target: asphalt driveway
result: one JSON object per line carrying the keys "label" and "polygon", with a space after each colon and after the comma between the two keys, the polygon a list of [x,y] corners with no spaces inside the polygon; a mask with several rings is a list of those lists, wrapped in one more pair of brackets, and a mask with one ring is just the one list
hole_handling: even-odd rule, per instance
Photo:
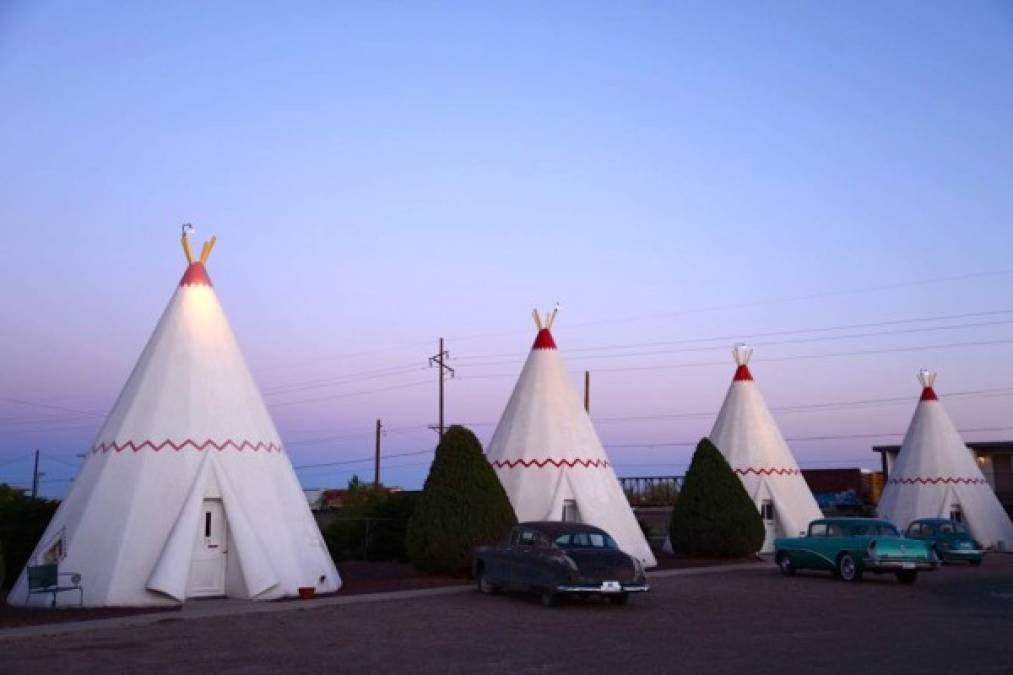
{"label": "asphalt driveway", "polygon": [[737,672],[945,672],[1010,673],[1013,655],[1013,556],[993,556],[980,568],[949,566],[921,577],[915,586],[901,586],[891,577],[870,576],[859,584],[846,584],[824,575],[780,576],[772,566],[758,565],[735,571],[653,580],[654,591],[624,607],[578,601],[555,609],[544,608],[534,597],[489,597],[470,592],[446,596],[207,619],[168,618],[151,626],[93,630],[68,635],[0,641],[0,673],[72,672],[139,673],[391,672],[458,673]]}

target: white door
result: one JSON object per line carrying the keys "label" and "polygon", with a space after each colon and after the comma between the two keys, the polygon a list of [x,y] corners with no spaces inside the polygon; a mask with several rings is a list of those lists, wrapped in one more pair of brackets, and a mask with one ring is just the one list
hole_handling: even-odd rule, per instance
{"label": "white door", "polygon": [[774,541],[776,537],[774,513],[774,508],[771,500],[764,500],[761,504],[760,510],[765,530],[765,535],[763,544],[761,548],[761,553],[770,553],[774,551]]}
{"label": "white door", "polygon": [[221,499],[205,499],[203,506],[190,569],[188,597],[221,596],[225,594],[225,578],[227,554],[227,525]]}
{"label": "white door", "polygon": [[562,520],[565,522],[580,522],[580,517],[579,510],[576,503],[576,500],[568,499],[563,501],[563,509]]}

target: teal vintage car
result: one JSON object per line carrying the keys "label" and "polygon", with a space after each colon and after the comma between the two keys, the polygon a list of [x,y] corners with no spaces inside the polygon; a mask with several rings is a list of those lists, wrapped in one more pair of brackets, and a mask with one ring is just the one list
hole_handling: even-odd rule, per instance
{"label": "teal vintage car", "polygon": [[782,538],[775,540],[775,561],[784,574],[791,575],[801,569],[830,571],[844,581],[860,581],[864,572],[881,573],[894,573],[900,583],[911,584],[916,581],[919,571],[932,571],[938,566],[939,560],[927,542],[903,537],[892,523],[885,519],[856,518],[829,518],[812,521],[805,535],[794,538]]}
{"label": "teal vintage car", "polygon": [[942,518],[927,518],[913,521],[909,526],[905,536],[927,542],[938,557],[943,561],[964,561],[976,566],[981,564],[985,552],[982,547],[972,536],[964,525],[953,520]]}

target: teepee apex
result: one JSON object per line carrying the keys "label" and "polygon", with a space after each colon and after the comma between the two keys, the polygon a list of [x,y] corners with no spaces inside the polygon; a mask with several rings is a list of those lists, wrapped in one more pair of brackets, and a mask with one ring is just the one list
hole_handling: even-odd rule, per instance
{"label": "teepee apex", "polygon": [[750,381],[753,379],[748,366],[749,361],[752,355],[753,349],[742,343],[737,343],[731,352],[738,367],[734,376],[734,381]]}
{"label": "teepee apex", "polygon": [[201,254],[199,260],[194,260],[193,254],[188,235],[193,232],[193,226],[189,224],[184,224],[181,239],[181,243],[188,266],[178,286],[206,286],[210,287],[213,285],[207,272],[205,265],[216,242],[216,235],[203,243]]}
{"label": "teepee apex", "polygon": [[536,350],[551,349],[556,349],[557,347],[551,334],[551,329],[559,309],[558,301],[555,308],[547,314],[544,323],[537,309],[532,310],[532,315],[538,330],[532,349]]}
{"label": "teepee apex", "polygon": [[921,400],[926,401],[932,401],[939,400],[934,390],[934,383],[937,375],[935,372],[925,369],[921,369],[918,374],[918,379],[924,388],[921,396]]}

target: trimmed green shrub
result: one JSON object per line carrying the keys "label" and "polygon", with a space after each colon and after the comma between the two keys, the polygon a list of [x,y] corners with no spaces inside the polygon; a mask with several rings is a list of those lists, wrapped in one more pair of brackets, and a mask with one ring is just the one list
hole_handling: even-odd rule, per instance
{"label": "trimmed green shrub", "polygon": [[670,535],[673,551],[692,555],[716,557],[743,557],[755,554],[762,547],[765,531],[759,511],[724,457],[710,439],[704,438],[699,442],[672,513],[670,524]]}
{"label": "trimmed green shrub", "polygon": [[[12,585],[26,564],[33,550],[40,540],[59,504],[58,500],[32,499],[19,490],[0,483],[0,589]],[[2,573],[9,570],[8,576]]]}
{"label": "trimmed green shrub", "polygon": [[448,429],[439,445],[422,493],[408,525],[406,543],[409,559],[422,571],[452,574],[465,574],[471,569],[472,550],[475,546],[499,542],[518,521],[503,487],[484,454],[480,442],[470,430],[456,425]]}

